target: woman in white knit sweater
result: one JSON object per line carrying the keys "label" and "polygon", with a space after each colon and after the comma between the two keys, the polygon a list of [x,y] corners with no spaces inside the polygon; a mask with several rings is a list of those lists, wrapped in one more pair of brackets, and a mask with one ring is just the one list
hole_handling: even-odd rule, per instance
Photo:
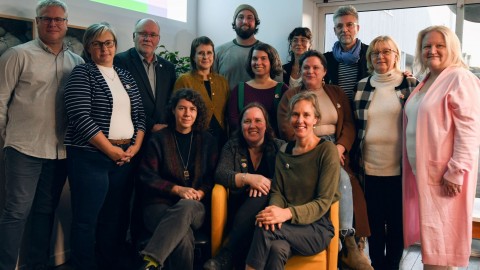
{"label": "woman in white knit sweater", "polygon": [[399,68],[400,64],[400,51],[395,41],[390,36],[379,36],[371,42],[367,51],[367,64],[369,71],[372,75],[363,79],[359,82],[354,101],[354,108],[358,131],[357,137],[358,141],[357,158],[359,177],[364,186],[371,234],[369,238],[369,251],[374,269],[398,269],[403,250],[402,213],[401,154],[402,144],[402,112],[405,101],[418,82],[414,77],[406,77]]}

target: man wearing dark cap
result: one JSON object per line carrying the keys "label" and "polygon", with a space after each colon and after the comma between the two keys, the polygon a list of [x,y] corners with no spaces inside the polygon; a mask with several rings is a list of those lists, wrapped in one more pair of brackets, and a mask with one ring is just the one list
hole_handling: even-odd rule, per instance
{"label": "man wearing dark cap", "polygon": [[244,82],[250,80],[251,78],[246,71],[245,66],[245,62],[251,47],[260,42],[255,37],[255,35],[258,31],[258,25],[261,24],[256,11],[251,5],[243,4],[238,6],[234,13],[232,26],[236,33],[236,38],[226,43],[219,46],[216,50],[216,56],[214,66],[214,70],[228,79],[230,90],[234,88],[239,82]]}

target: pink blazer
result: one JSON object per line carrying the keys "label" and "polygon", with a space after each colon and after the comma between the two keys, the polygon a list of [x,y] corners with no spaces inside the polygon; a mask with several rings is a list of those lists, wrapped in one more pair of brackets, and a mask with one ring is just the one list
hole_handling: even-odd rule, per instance
{"label": "pink blazer", "polygon": [[[422,259],[425,264],[448,266],[467,266],[471,250],[472,224],[472,215],[477,179],[480,138],[480,80],[468,70],[458,67],[449,67],[442,72],[431,86],[421,103],[418,112],[416,136],[416,162],[417,174],[414,176],[407,158],[405,143],[405,131],[408,120],[404,114],[403,173],[403,207],[404,237],[405,247],[420,240],[422,247]],[[454,198],[444,194],[442,188],[442,178],[462,186],[462,192]],[[414,98],[426,81],[422,81],[408,98],[407,103]]]}

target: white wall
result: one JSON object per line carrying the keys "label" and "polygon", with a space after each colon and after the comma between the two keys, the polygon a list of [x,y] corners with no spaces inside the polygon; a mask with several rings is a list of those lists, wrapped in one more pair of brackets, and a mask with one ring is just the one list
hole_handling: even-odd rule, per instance
{"label": "white wall", "polygon": [[[118,36],[118,52],[123,51],[133,46],[132,35],[134,25],[137,20],[146,17],[153,17],[159,21],[161,28],[161,39],[160,44],[164,44],[169,50],[178,50],[182,56],[188,56],[191,42],[195,37],[205,35],[211,38],[217,46],[234,38],[235,33],[231,26],[234,11],[238,5],[245,3],[255,6],[261,21],[257,38],[264,42],[269,43],[277,49],[281,57],[282,62],[286,61],[288,50],[287,37],[290,31],[299,26],[311,27],[315,4],[310,0],[295,1],[289,0],[267,0],[261,1],[243,0],[188,0],[187,23],[151,16],[141,13],[108,6],[86,0],[64,0],[69,8],[69,25],[88,27],[92,23],[107,21],[115,28]],[[1,0],[0,5],[0,14],[4,14],[34,19],[37,0]]]}
{"label": "white wall", "polygon": [[[151,17],[159,21],[161,28],[161,39],[160,44],[164,44],[169,50],[177,50],[187,53],[189,52],[191,40],[196,37],[197,5],[197,0],[188,0],[187,23],[182,22],[141,13],[104,5],[86,0],[65,0],[69,9],[69,24],[71,25],[87,27],[93,23],[104,21],[109,22],[115,29],[118,37],[118,51],[121,52],[133,46],[133,42],[132,35],[135,22],[139,19],[147,17]],[[0,14],[4,14],[28,18],[34,18],[37,0],[0,0]]]}
{"label": "white wall", "polygon": [[310,0],[297,1],[287,0],[265,0],[261,1],[245,0],[198,0],[197,32],[199,36],[205,35],[212,39],[216,46],[220,45],[235,38],[236,34],[231,25],[236,7],[241,4],[249,4],[255,8],[258,14],[260,20],[259,31],[255,37],[260,40],[271,45],[276,48],[280,55],[282,63],[286,62],[286,58],[288,54],[288,44],[287,39],[288,35],[295,27],[302,26],[302,22],[303,2],[313,2]]}

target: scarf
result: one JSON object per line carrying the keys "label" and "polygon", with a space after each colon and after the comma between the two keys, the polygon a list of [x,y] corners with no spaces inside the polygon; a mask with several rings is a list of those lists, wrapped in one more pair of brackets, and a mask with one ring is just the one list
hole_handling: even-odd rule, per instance
{"label": "scarf", "polygon": [[352,49],[346,52],[343,52],[339,41],[336,41],[332,49],[333,54],[336,60],[340,63],[341,63],[349,65],[357,63],[360,58],[361,42],[358,38],[356,42],[356,43]]}

